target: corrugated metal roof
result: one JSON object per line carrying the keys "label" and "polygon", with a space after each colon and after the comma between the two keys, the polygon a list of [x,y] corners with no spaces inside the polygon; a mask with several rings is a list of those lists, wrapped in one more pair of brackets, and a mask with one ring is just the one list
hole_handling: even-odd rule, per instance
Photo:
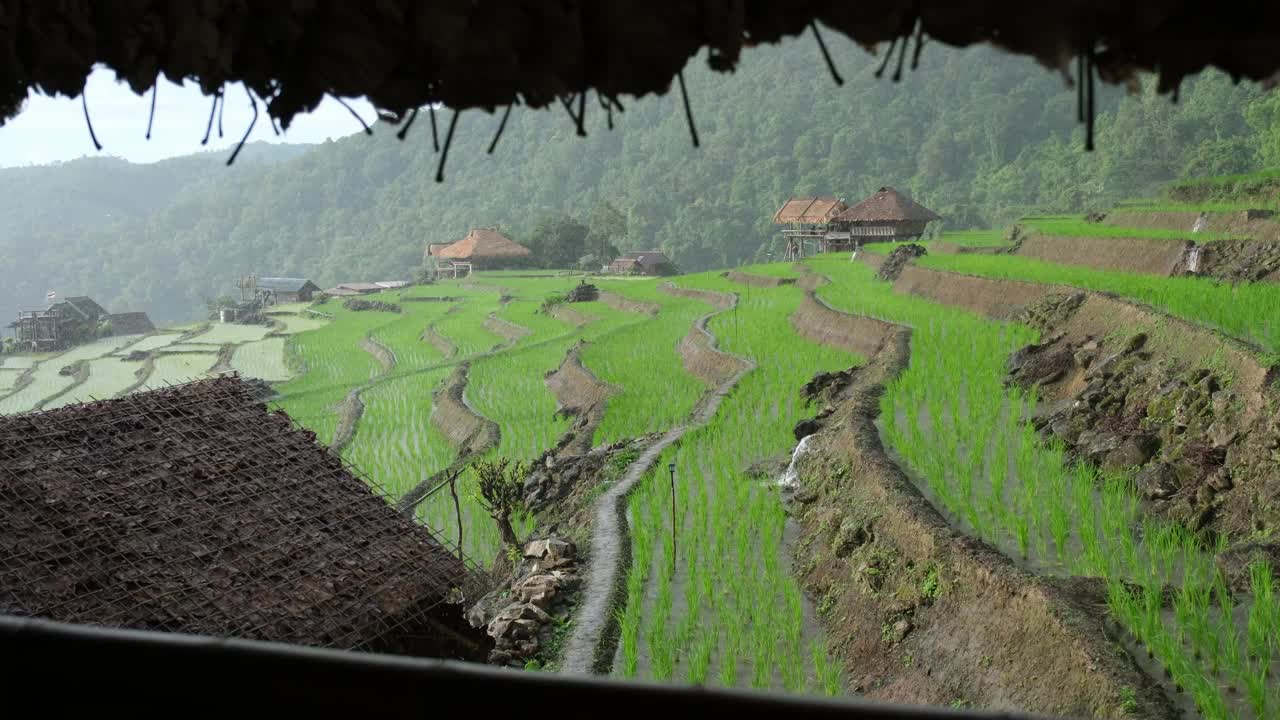
{"label": "corrugated metal roof", "polygon": [[340,283],[338,287],[359,292],[375,292],[387,289],[377,283],[357,282],[352,282],[350,283]]}
{"label": "corrugated metal roof", "polygon": [[300,292],[309,284],[315,285],[308,280],[301,278],[257,278],[256,285],[258,289],[269,290],[284,292]]}

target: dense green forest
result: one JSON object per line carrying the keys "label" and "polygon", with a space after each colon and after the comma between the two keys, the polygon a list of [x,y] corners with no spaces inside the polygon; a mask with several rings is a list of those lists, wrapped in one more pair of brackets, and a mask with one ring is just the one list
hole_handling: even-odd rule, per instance
{"label": "dense green forest", "polygon": [[[473,111],[460,116],[442,184],[434,182],[438,159],[425,114],[402,143],[389,125],[379,124],[373,138],[360,135],[223,169],[220,156],[185,158],[140,167],[103,159],[0,171],[0,202],[6,221],[0,231],[0,309],[40,303],[46,289],[92,294],[113,309],[145,309],[164,322],[198,313],[203,298],[226,293],[241,273],[308,276],[320,284],[413,277],[426,243],[459,239],[471,226],[497,226],[526,243],[573,218],[587,228],[577,233],[626,249],[661,247],[685,270],[734,265],[776,251],[770,219],[777,207],[792,194],[835,194],[853,201],[883,185],[897,186],[944,215],[947,229],[998,226],[1024,213],[1102,208],[1119,199],[1152,195],[1167,181],[1187,176],[1245,171],[1280,162],[1280,100],[1213,73],[1185,82],[1177,105],[1144,87],[1099,89],[1096,153],[1086,154],[1075,107],[1076,94],[1056,73],[988,49],[927,48],[919,68],[897,83],[872,77],[878,61],[845,41],[831,44],[846,83],[834,85],[811,38],[751,50],[735,75],[711,74],[699,58],[686,74],[701,147],[693,150],[679,94],[627,100],[607,132],[605,113],[594,100],[587,104],[585,139],[563,108],[514,110],[494,153],[487,155],[500,115]],[[555,255],[560,261],[576,252],[559,239]],[[438,113],[442,139],[449,113]]]}

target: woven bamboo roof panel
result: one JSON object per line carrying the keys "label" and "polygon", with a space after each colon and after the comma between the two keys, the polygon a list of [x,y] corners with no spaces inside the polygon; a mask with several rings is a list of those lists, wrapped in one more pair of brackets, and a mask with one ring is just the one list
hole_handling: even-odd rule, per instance
{"label": "woven bamboo roof panel", "polygon": [[255,399],[253,386],[232,375],[34,414],[0,416],[0,613],[41,617],[68,622],[276,641],[351,649],[375,647],[403,627],[413,628],[469,576],[466,566],[429,529],[404,516],[308,432]]}

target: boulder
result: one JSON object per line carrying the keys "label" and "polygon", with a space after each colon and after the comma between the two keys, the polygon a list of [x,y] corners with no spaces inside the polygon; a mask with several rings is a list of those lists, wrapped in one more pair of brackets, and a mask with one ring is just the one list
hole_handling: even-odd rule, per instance
{"label": "boulder", "polygon": [[1153,435],[1141,433],[1136,433],[1121,438],[1117,447],[1107,452],[1101,465],[1108,469],[1120,469],[1141,466],[1151,459],[1160,449],[1160,441]]}

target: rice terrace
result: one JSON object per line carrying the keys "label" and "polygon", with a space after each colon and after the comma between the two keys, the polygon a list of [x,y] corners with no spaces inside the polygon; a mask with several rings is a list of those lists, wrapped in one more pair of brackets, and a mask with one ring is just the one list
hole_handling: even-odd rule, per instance
{"label": "rice terrace", "polygon": [[[1247,63],[1160,40],[1111,54],[1091,45],[1064,61],[1044,38],[968,37],[915,4],[894,33],[835,9],[737,10],[733,47],[698,42],[608,70],[522,56],[527,75],[494,60],[425,89],[378,53],[399,54],[400,40],[352,54],[347,72],[262,75],[189,61],[172,77],[209,78],[208,143],[228,110],[223,85],[242,81],[247,129],[217,146],[235,179],[222,181],[207,156],[157,159],[154,166],[93,159],[0,168],[20,229],[0,236],[7,320],[0,346],[0,644],[30,632],[137,631],[218,639],[243,657],[294,657],[302,673],[349,658],[436,658],[444,665],[385,665],[464,684],[464,667],[501,668],[479,678],[491,703],[513,702],[501,678],[604,679],[673,704],[709,701],[700,708],[747,708],[754,698],[786,699],[777,712],[1266,720],[1280,717],[1280,104],[1259,48]],[[946,81],[901,79],[919,63],[923,32],[967,46],[981,38],[1076,76],[1071,88],[1022,79],[990,47],[939,62]],[[374,136],[271,146],[253,133],[260,112],[269,132],[345,93],[342,120]],[[828,124],[853,46],[893,41],[874,68],[851,81],[862,99],[844,124]],[[402,24],[330,8],[296,33],[348,25],[350,43]],[[498,117],[449,155],[459,112],[485,107]],[[746,72],[736,92],[715,73],[733,69],[741,46],[760,53],[763,82]],[[574,15],[578,42],[629,14],[617,8]],[[36,64],[30,85],[63,92],[69,65]],[[431,24],[432,63],[473,63]],[[34,209],[36,192],[86,198],[91,209]],[[116,52],[106,61],[139,90],[140,59]],[[505,19],[476,45],[504,57]],[[695,71],[680,69],[703,43],[713,48]],[[772,46],[785,35],[812,35],[812,44]],[[952,87],[970,83],[986,94],[962,97]],[[916,90],[899,104],[891,80]],[[31,28],[44,20],[36,4],[24,16]],[[92,134],[92,97],[79,95]]]}

